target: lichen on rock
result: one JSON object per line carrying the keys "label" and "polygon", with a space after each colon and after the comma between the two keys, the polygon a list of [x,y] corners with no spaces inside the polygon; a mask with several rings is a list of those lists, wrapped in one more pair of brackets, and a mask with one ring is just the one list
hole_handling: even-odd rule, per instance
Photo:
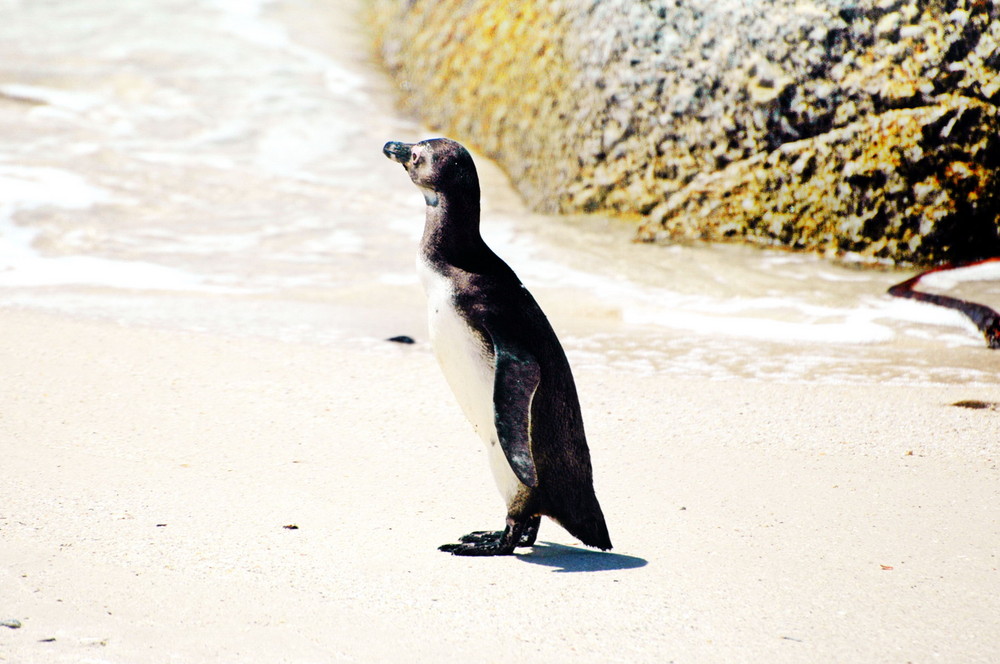
{"label": "lichen on rock", "polygon": [[530,0],[499,4],[479,0],[371,0],[380,53],[401,86],[403,104],[439,130],[471,144],[499,161],[529,205],[547,212],[598,211],[640,216],[639,238],[652,241],[685,238],[752,241],[875,260],[925,263],[1000,254],[1000,119],[1000,7],[995,0],[770,0],[606,1]]}

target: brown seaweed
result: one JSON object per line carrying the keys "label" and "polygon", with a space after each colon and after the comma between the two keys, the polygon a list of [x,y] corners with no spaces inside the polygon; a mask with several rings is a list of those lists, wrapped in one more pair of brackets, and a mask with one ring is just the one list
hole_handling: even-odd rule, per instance
{"label": "brown seaweed", "polygon": [[889,288],[888,293],[893,296],[912,299],[958,310],[967,316],[983,334],[989,348],[994,349],[1000,349],[1000,313],[985,305],[948,296],[923,292],[914,289],[924,276],[932,273],[969,267],[996,261],[1000,261],[1000,258],[990,258],[961,264],[945,264],[921,273]]}

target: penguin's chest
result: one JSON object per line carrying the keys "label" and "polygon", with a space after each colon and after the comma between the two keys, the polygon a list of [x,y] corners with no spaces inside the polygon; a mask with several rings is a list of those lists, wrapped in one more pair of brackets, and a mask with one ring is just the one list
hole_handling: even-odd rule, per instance
{"label": "penguin's chest", "polygon": [[450,281],[429,266],[419,265],[422,280],[427,297],[429,335],[436,356],[447,381],[463,411],[481,437],[488,442],[496,437],[493,406],[494,368],[493,350],[469,324],[454,304],[454,290]]}
{"label": "penguin's chest", "polygon": [[455,305],[455,293],[451,281],[420,260],[418,268],[427,297],[429,333],[431,342],[442,371],[462,410],[487,447],[494,478],[501,492],[508,501],[512,500],[520,485],[509,464],[498,441],[494,410],[494,384],[495,366],[493,349],[469,324]]}

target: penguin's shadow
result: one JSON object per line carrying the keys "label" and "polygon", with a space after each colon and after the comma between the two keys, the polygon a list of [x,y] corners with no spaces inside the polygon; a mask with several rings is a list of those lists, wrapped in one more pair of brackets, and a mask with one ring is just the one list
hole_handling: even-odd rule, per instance
{"label": "penguin's shadow", "polygon": [[552,567],[554,572],[564,573],[571,572],[590,572],[632,569],[646,566],[649,562],[642,558],[615,553],[594,551],[548,542],[539,542],[534,544],[530,553],[515,555],[519,560],[538,565]]}

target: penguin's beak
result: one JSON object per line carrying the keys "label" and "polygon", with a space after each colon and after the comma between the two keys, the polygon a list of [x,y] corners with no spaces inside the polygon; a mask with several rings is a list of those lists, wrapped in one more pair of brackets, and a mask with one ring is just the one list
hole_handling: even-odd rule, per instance
{"label": "penguin's beak", "polygon": [[405,166],[409,162],[411,155],[411,149],[413,145],[400,142],[390,141],[385,144],[383,148],[383,152],[388,158]]}

